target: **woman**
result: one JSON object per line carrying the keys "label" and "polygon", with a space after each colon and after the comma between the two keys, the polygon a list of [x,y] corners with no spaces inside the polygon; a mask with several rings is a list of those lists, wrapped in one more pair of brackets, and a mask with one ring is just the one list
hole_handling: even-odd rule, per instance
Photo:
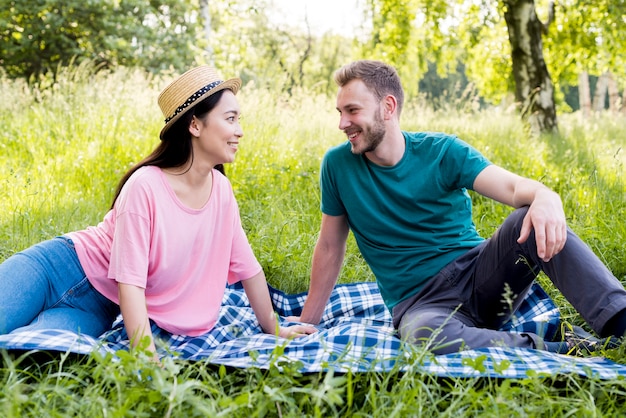
{"label": "woman", "polygon": [[312,326],[280,327],[272,307],[263,271],[253,253],[242,228],[237,205],[229,182],[223,174],[222,165],[233,161],[243,132],[239,123],[240,109],[235,96],[242,82],[238,78],[222,81],[213,67],[201,66],[186,72],[163,90],[157,99],[166,121],[160,134],[161,142],[152,153],[128,171],[120,181],[111,209],[100,224],[40,243],[7,259],[0,267],[0,333],[29,329],[64,329],[97,337],[108,329],[120,312],[133,347],[147,338],[149,352],[156,353],[149,320],[171,333],[195,336],[211,331],[217,320],[225,285],[241,281],[253,309],[264,332],[285,337],[298,336],[315,332]]}

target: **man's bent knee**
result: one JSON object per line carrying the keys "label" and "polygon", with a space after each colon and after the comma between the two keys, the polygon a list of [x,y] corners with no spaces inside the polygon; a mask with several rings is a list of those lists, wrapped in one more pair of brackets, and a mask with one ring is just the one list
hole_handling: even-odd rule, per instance
{"label": "man's bent knee", "polygon": [[462,347],[463,341],[454,337],[457,332],[453,331],[458,326],[454,324],[459,320],[453,320],[451,312],[432,311],[425,310],[421,311],[407,312],[403,317],[398,328],[401,339],[411,344],[425,346],[431,351],[436,354],[446,354],[456,352]]}

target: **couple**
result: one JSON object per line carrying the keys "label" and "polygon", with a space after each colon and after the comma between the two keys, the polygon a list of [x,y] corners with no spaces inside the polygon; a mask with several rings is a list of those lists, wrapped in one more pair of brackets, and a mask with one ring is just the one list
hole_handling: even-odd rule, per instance
{"label": "couple", "polygon": [[[558,343],[543,341],[536,335],[496,331],[506,319],[507,306],[500,302],[507,286],[515,294],[514,310],[540,271],[544,271],[599,336],[621,338],[626,330],[626,292],[623,286],[566,225],[560,197],[538,182],[517,176],[493,164],[468,144],[448,134],[404,132],[399,126],[404,93],[396,71],[386,63],[364,60],[346,65],[336,72],[339,125],[348,141],[328,151],[321,166],[322,225],[314,252],[309,293],[300,318],[288,318],[302,323],[284,328],[277,320],[270,301],[264,274],[244,234],[230,183],[220,170],[222,164],[232,162],[243,133],[239,124],[239,107],[235,96],[242,82],[238,79],[222,80],[210,66],[189,70],[164,89],[158,100],[165,119],[159,147],[122,177],[111,209],[98,226],[76,231],[36,245],[7,259],[0,267],[0,333],[31,328],[62,328],[97,336],[106,331],[120,311],[132,345],[148,339],[148,350],[156,354],[149,321],[172,333],[195,336],[210,331],[216,322],[225,285],[241,281],[263,331],[289,338],[313,333],[341,270],[349,230],[355,235],[360,251],[374,273],[383,298],[402,339],[417,344],[436,335],[436,354],[501,344],[567,353],[580,343],[591,349],[603,343],[579,330]],[[516,208],[490,239],[480,238],[473,224],[468,189]]]}

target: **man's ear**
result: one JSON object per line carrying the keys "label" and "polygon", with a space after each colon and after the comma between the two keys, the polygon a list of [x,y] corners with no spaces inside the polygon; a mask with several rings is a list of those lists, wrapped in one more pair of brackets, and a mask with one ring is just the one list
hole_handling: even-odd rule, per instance
{"label": "man's ear", "polygon": [[392,116],[396,114],[397,110],[397,99],[392,95],[388,95],[383,98],[382,102],[384,111],[384,119],[387,120],[391,118]]}

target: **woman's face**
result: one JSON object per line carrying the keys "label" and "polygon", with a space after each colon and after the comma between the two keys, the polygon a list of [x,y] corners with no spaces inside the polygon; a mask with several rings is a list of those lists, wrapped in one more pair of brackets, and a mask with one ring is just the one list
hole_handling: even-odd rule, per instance
{"label": "woman's face", "polygon": [[239,122],[240,112],[240,108],[234,93],[225,89],[218,103],[203,119],[193,118],[189,129],[192,136],[192,142],[194,149],[194,159],[200,159],[200,161],[207,161],[212,166],[225,163],[233,162],[238,148],[240,138],[244,135]]}

